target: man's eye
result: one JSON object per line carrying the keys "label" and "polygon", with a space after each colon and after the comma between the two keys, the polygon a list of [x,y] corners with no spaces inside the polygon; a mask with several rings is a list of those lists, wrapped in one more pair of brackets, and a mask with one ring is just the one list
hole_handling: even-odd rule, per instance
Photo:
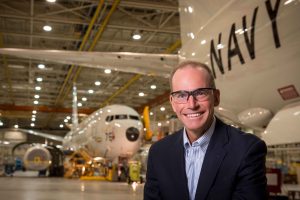
{"label": "man's eye", "polygon": [[187,94],[185,93],[178,93],[177,96],[177,98],[186,98]]}
{"label": "man's eye", "polygon": [[203,96],[207,95],[207,90],[196,90],[195,92],[194,90],[194,95],[197,96]]}

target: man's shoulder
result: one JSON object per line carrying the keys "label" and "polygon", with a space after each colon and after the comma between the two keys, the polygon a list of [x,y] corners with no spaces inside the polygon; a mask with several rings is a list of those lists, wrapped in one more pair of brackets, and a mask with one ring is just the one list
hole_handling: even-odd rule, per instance
{"label": "man's shoulder", "polygon": [[240,145],[252,144],[255,143],[260,142],[264,142],[259,137],[251,133],[248,133],[236,128],[226,124],[225,126],[227,127],[227,133],[231,141],[235,142],[240,143]]}

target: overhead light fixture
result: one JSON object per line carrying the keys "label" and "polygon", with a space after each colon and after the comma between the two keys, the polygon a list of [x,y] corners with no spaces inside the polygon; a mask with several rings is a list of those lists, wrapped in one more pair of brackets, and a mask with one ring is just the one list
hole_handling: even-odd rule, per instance
{"label": "overhead light fixture", "polygon": [[59,127],[62,128],[64,127],[63,124],[60,124]]}
{"label": "overhead light fixture", "polygon": [[132,38],[135,40],[140,40],[142,36],[140,32],[141,31],[134,31],[132,35]]}
{"label": "overhead light fixture", "polygon": [[38,68],[40,69],[44,69],[45,67],[45,65],[43,64],[38,64]]}
{"label": "overhead light fixture", "polygon": [[36,125],[33,123],[31,123],[31,127],[34,127]]}
{"label": "overhead light fixture", "polygon": [[82,107],[82,103],[79,102],[77,105],[78,107]]}
{"label": "overhead light fixture", "polygon": [[110,69],[106,69],[103,71],[107,74],[110,74],[111,72],[111,70]]}
{"label": "overhead light fixture", "polygon": [[16,124],[15,126],[14,124],[14,128],[18,128],[20,127]]}
{"label": "overhead light fixture", "polygon": [[82,97],[82,101],[87,101],[87,98],[86,97]]}
{"label": "overhead light fixture", "polygon": [[142,97],[146,95],[142,92],[141,91],[138,95]]}
{"label": "overhead light fixture", "polygon": [[0,122],[0,126],[3,126],[4,124],[1,120]]}
{"label": "overhead light fixture", "polygon": [[156,85],[151,85],[150,88],[154,90],[155,88],[156,90]]}
{"label": "overhead light fixture", "polygon": [[40,86],[36,86],[35,89],[36,90],[38,91],[42,89],[41,88]]}
{"label": "overhead light fixture", "polygon": [[56,0],[46,0],[47,2],[52,3],[56,2]]}
{"label": "overhead light fixture", "polygon": [[161,111],[165,111],[165,107],[161,107],[160,109]]}
{"label": "overhead light fixture", "polygon": [[48,32],[52,31],[52,27],[49,25],[44,25],[43,28],[43,30]]}
{"label": "overhead light fixture", "polygon": [[38,112],[35,110],[33,110],[32,113],[35,114]]}
{"label": "overhead light fixture", "polygon": [[94,90],[90,89],[88,91],[89,94],[93,94],[94,92]]}
{"label": "overhead light fixture", "polygon": [[[38,95],[34,95],[34,99],[35,98],[37,99],[41,97]],[[36,110],[35,113],[33,114],[36,114]]]}
{"label": "overhead light fixture", "polygon": [[42,82],[43,80],[43,78],[39,77],[35,79],[37,80],[35,81]]}
{"label": "overhead light fixture", "polygon": [[33,103],[36,105],[39,104],[39,103],[36,99]]}
{"label": "overhead light fixture", "polygon": [[101,82],[99,81],[95,81],[94,85],[95,84],[97,86],[101,85]]}

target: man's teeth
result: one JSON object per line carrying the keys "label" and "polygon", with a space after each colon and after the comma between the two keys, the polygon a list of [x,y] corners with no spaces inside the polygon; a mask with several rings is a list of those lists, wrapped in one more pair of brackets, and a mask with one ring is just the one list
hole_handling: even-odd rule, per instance
{"label": "man's teeth", "polygon": [[186,114],[186,116],[189,118],[193,118],[198,117],[202,114],[198,113],[194,113],[190,114]]}

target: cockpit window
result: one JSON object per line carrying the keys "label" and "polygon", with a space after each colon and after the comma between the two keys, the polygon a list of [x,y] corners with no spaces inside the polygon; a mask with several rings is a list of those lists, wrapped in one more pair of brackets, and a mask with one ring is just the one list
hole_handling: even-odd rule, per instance
{"label": "cockpit window", "polygon": [[112,115],[106,117],[106,122],[111,122],[114,118],[114,116]]}
{"label": "cockpit window", "polygon": [[139,120],[139,117],[138,116],[130,115],[129,114],[129,118],[135,120]]}
{"label": "cockpit window", "polygon": [[124,115],[115,115],[115,119],[119,119],[119,120],[123,119],[127,119],[128,118],[127,115],[123,114]]}
{"label": "cockpit window", "polygon": [[134,115],[129,115],[129,116],[125,114],[122,114],[118,115],[110,115],[106,117],[106,122],[110,122],[114,120],[114,119],[118,120],[129,119],[127,118],[134,120],[138,120],[139,122],[139,117]]}

